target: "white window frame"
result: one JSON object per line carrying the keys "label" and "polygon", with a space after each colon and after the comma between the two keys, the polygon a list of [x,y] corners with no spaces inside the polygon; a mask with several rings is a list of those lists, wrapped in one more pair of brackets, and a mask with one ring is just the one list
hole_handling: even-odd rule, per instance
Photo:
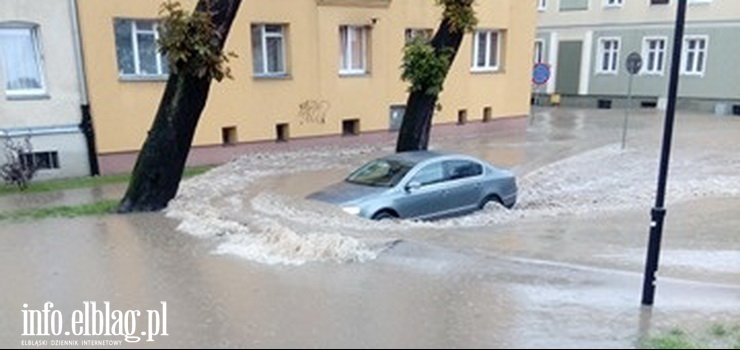
{"label": "white window frame", "polygon": [[[597,60],[596,73],[600,75],[618,75],[620,67],[619,60],[622,47],[620,37],[602,37],[598,39]],[[614,49],[610,49],[610,60],[609,69],[605,70],[603,69],[604,65],[604,59],[605,53],[604,42],[613,41],[617,43],[617,47],[614,53]]]}
{"label": "white window frame", "polygon": [[[262,66],[258,73],[254,73],[255,76],[264,77],[279,76],[283,76],[287,74],[286,55],[286,38],[285,33],[286,25],[282,24],[268,23],[256,23],[252,25],[259,27],[260,31],[260,38],[262,54]],[[276,72],[268,72],[269,63],[268,60],[267,39],[271,37],[281,39],[281,52],[282,54],[280,58],[281,61],[282,71]],[[271,33],[266,31],[266,26],[278,26],[280,29],[280,33]]]}
{"label": "white window frame", "polygon": [[541,39],[536,39],[534,42],[534,52],[533,63],[537,64],[540,63],[544,63],[546,62],[545,53],[545,40]]}
{"label": "white window frame", "polygon": [[[689,76],[698,76],[703,77],[706,73],[708,62],[710,39],[708,35],[685,35],[683,41],[683,47],[681,59],[681,74]],[[698,60],[694,59],[694,65],[691,71],[687,69],[689,50],[689,40],[703,40],[705,44],[704,50],[697,49],[695,50],[696,54],[703,54],[703,64],[700,71],[698,68]]]}
{"label": "white window frame", "polygon": [[[643,68],[640,74],[645,75],[652,75],[663,76],[665,73],[665,67],[667,66],[668,58],[668,37],[662,36],[648,36],[643,38],[642,49],[642,56],[644,61]],[[655,50],[656,56],[656,60],[662,53],[662,60],[663,61],[659,60],[655,63],[661,62],[660,66],[653,69],[654,70],[649,70],[649,55],[651,51],[649,44],[652,41],[663,41],[664,44],[662,50],[658,49]]]}
{"label": "white window frame", "polygon": [[3,81],[2,88],[8,98],[19,98],[39,96],[44,96],[47,94],[44,64],[44,57],[42,53],[39,32],[39,25],[31,23],[12,23],[10,24],[0,24],[0,30],[29,30],[32,41],[32,47],[36,58],[39,81],[41,87],[37,89],[29,89],[11,90],[7,89],[7,75]]}
{"label": "white window frame", "polygon": [[[134,64],[134,74],[119,72],[120,77],[124,78],[149,77],[165,77],[169,75],[168,73],[164,73],[163,70],[164,65],[163,62],[166,58],[161,54],[159,52],[158,42],[160,37],[158,27],[159,29],[159,24],[154,20],[148,20],[124,18],[117,18],[117,20],[129,21],[131,25],[131,35]],[[145,74],[141,72],[141,65],[139,51],[139,47],[138,34],[154,35],[154,41],[157,46],[156,65],[157,73],[153,74]],[[140,22],[152,22],[152,29],[150,30],[137,28]]]}
{"label": "white window frame", "polygon": [[543,12],[547,10],[547,0],[537,0],[537,10],[541,12]]}
{"label": "white window frame", "polygon": [[[339,75],[364,75],[368,74],[368,45],[369,29],[367,26],[355,25],[340,25],[340,64]],[[359,32],[361,36],[360,40],[361,42],[362,54],[361,67],[359,68],[345,66],[345,62],[351,66],[354,58],[353,56],[351,43],[353,38],[357,35]],[[346,35],[346,47],[342,47],[342,35]]]}
{"label": "white window frame", "polygon": [[[474,32],[472,65],[471,70],[473,72],[494,72],[499,70],[501,65],[501,53],[502,31],[491,29],[479,29]],[[480,33],[486,33],[486,50],[485,61],[483,65],[479,65],[478,59],[479,49]],[[490,60],[491,56],[490,53],[492,49],[491,44],[493,34],[497,35],[496,47],[495,66]]]}
{"label": "white window frame", "polygon": [[624,5],[624,0],[603,0],[603,7],[606,8],[622,8]]}

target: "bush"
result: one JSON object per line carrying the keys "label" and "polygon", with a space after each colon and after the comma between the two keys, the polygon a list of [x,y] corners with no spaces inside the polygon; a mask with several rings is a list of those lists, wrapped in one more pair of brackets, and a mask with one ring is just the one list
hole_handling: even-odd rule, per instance
{"label": "bush", "polygon": [[23,155],[29,155],[33,154],[30,139],[31,138],[27,137],[20,141],[15,141],[8,136],[3,142],[6,163],[0,166],[0,178],[7,184],[13,186],[18,186],[18,189],[25,190],[38,169],[34,163],[32,156],[31,159],[25,159]]}

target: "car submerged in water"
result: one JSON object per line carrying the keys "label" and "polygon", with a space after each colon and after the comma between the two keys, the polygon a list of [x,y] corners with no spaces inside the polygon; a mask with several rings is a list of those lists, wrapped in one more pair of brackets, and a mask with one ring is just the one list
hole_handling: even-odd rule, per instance
{"label": "car submerged in water", "polygon": [[311,194],[307,198],[339,206],[347,213],[375,220],[400,218],[431,219],[460,215],[484,208],[488,202],[497,202],[509,209],[515,205],[518,191],[514,174],[510,171],[496,167],[473,157],[428,151],[399,153],[371,161],[350,174],[343,182],[332,185],[318,192]]}

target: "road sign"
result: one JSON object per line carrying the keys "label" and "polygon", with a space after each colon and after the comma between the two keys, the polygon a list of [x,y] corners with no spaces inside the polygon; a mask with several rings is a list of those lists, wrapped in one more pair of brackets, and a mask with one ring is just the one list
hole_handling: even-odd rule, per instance
{"label": "road sign", "polygon": [[626,62],[626,68],[629,74],[634,75],[638,74],[642,68],[643,62],[642,58],[640,54],[636,52],[633,52],[628,55]]}
{"label": "road sign", "polygon": [[534,65],[532,81],[535,85],[542,85],[547,84],[551,76],[551,70],[550,65],[543,63],[538,63]]}

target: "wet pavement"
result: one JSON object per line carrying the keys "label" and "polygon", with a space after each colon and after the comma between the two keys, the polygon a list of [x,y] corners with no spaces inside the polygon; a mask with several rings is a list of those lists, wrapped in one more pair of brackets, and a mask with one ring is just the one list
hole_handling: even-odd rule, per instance
{"label": "wet pavement", "polygon": [[[342,178],[348,170],[392,149],[391,145],[252,155],[186,182],[167,213],[3,224],[0,234],[0,275],[3,279],[0,326],[0,346],[21,346],[23,303],[39,307],[48,300],[66,315],[82,307],[82,301],[110,301],[115,309],[152,309],[167,300],[169,336],[131,346],[285,347],[634,347],[642,335],[672,327],[699,328],[715,323],[740,324],[740,172],[740,119],[688,114],[678,117],[667,222],[656,305],[652,310],[639,307],[643,263],[661,132],[661,114],[644,110],[632,118],[628,148],[620,151],[621,111],[538,110],[532,124],[518,133],[505,130],[434,139],[434,147],[469,153],[515,170],[521,186],[520,203],[511,212],[493,205],[471,216],[433,222],[369,222],[302,198],[312,191]],[[0,207],[9,203],[0,197]]]}

